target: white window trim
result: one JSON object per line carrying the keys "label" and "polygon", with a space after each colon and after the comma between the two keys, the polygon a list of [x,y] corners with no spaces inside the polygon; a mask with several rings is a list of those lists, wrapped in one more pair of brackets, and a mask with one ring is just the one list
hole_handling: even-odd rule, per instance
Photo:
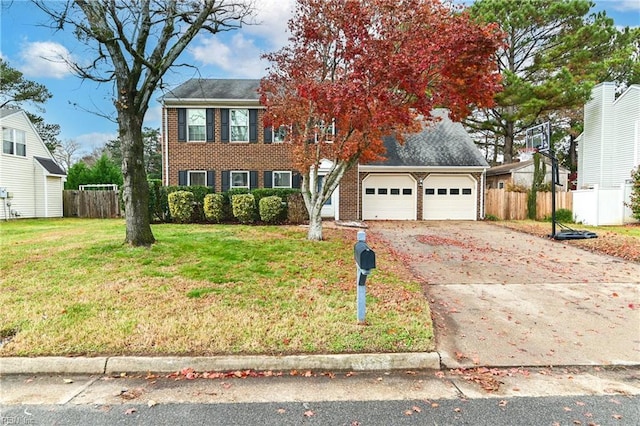
{"label": "white window trim", "polygon": [[[320,132],[320,129],[324,129],[329,128],[331,132],[326,132],[325,135],[325,143],[332,143],[334,142],[335,134],[335,119],[331,119],[331,123],[329,126],[325,126],[324,122],[320,121],[317,126],[318,127],[318,131],[316,131],[315,136],[315,141],[317,144],[318,140],[318,136]],[[326,138],[331,135],[331,138]]]}
{"label": "white window trim", "polygon": [[[234,171],[230,171],[229,176],[229,188],[232,189],[239,189],[237,188],[246,189],[250,189],[250,175],[249,171],[235,170]],[[246,175],[247,179],[246,178],[247,184],[246,186],[235,186],[233,180],[233,175],[237,173],[242,173]]]}
{"label": "white window trim", "polygon": [[[282,125],[280,126],[271,128],[272,138],[271,137],[272,143],[284,143],[286,139],[286,135],[290,133],[291,131],[291,126],[289,125]],[[286,130],[284,136],[282,140],[276,140],[276,131],[278,131],[282,129]]]}
{"label": "white window trim", "polygon": [[207,178],[207,172],[202,170],[191,170],[187,171],[187,186],[192,186],[191,181],[191,174],[193,173],[204,174],[204,186],[206,186],[208,185]]}
{"label": "white window trim", "polygon": [[[206,109],[202,108],[187,108],[187,121],[186,125],[187,125],[186,131],[187,135],[187,142],[197,143],[206,142]],[[202,126],[204,130],[203,135],[203,139],[191,139],[191,135],[190,128],[191,127],[190,120],[190,113],[193,111],[202,111],[204,115],[204,123]]]}
{"label": "white window trim", "polygon": [[[27,149],[26,133],[24,130],[16,129],[8,127],[4,127],[0,130],[2,130],[2,136],[3,148],[2,155],[8,155],[20,158],[27,158]],[[4,134],[5,129],[11,132],[11,140],[6,140],[12,143],[12,149],[13,153],[5,153],[4,150],[4,141],[5,143]],[[24,143],[18,144],[16,134],[17,136],[17,132],[21,132],[24,136]],[[19,155],[17,149],[18,145],[23,145],[25,153],[24,155]]]}
{"label": "white window trim", "polygon": [[[292,179],[293,175],[291,171],[287,171],[286,170],[282,171],[273,171],[272,174],[272,187],[275,188],[292,188]],[[276,186],[275,181],[276,183],[276,179],[275,177],[276,173],[281,174],[288,174],[289,176],[289,186]]]}
{"label": "white window trim", "polygon": [[[248,108],[230,108],[229,111],[229,143],[250,143],[250,113]],[[233,111],[247,111],[246,132],[246,136],[247,136],[246,140],[233,140],[233,134],[232,127],[242,127],[240,126],[233,126],[232,119]]]}

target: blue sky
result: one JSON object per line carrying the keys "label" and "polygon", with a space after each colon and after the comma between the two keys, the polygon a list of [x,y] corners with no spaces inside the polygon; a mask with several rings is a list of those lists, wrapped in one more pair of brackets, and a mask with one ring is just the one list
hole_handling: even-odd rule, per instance
{"label": "blue sky", "polygon": [[[109,115],[113,113],[112,99],[113,84],[98,85],[90,81],[84,81],[71,74],[64,63],[46,59],[61,55],[77,61],[83,59],[83,51],[70,33],[55,32],[44,26],[46,18],[40,10],[27,0],[0,0],[0,56],[24,74],[25,78],[44,84],[54,96],[45,106],[46,111],[42,114],[46,122],[59,124],[61,128],[60,139],[77,141],[86,153],[103,146],[105,142],[117,136],[117,125],[94,112]],[[200,37],[190,46],[183,59],[199,69],[179,68],[167,74],[165,81],[172,87],[192,77],[224,78],[259,78],[263,76],[267,64],[259,59],[262,53],[276,50],[285,45],[287,40],[286,27],[293,8],[293,0],[255,0],[258,8],[256,20],[262,24],[247,26],[239,30]],[[620,26],[640,26],[640,0],[597,0],[594,11],[604,10]],[[145,119],[145,126],[160,128],[160,104],[155,98]]]}

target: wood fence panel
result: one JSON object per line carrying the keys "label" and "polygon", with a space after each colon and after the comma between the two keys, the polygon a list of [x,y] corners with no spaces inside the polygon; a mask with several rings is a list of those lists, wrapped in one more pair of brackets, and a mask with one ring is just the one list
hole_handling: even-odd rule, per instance
{"label": "wood fence panel", "polygon": [[65,217],[96,218],[112,218],[119,217],[121,213],[119,200],[118,191],[88,191],[66,190],[63,193],[63,213]]}
{"label": "wood fence panel", "polygon": [[[494,189],[486,189],[485,198],[485,215],[491,215],[503,220],[522,220],[527,219],[528,215],[527,198],[527,193],[507,191],[503,189]],[[540,219],[551,215],[552,209],[551,196],[551,192],[538,192],[536,202],[537,218]],[[556,192],[556,210],[561,209],[567,209],[572,210],[573,204],[572,192]]]}

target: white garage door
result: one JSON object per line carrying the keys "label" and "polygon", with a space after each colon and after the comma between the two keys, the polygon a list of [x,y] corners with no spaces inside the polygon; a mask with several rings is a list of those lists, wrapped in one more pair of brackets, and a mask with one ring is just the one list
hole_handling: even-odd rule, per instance
{"label": "white garage door", "polygon": [[417,206],[416,181],[412,176],[405,174],[371,174],[364,178],[362,190],[363,220],[416,220]]}
{"label": "white garage door", "polygon": [[469,175],[454,175],[431,174],[423,181],[423,220],[477,220],[477,185],[476,180]]}

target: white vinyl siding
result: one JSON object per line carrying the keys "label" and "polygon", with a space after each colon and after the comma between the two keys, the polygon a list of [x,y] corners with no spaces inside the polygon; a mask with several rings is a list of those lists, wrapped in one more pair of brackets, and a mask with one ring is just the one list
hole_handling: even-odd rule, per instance
{"label": "white vinyl siding", "polygon": [[[45,192],[45,176],[46,172],[33,157],[52,158],[48,150],[31,125],[23,112],[17,113],[2,117],[2,126],[25,132],[25,157],[0,153],[0,186],[5,188],[13,194],[10,208],[0,205],[0,220],[9,217],[10,209],[18,212],[21,218],[40,217],[46,213],[50,216],[56,211],[51,205],[62,205],[62,178],[51,175],[50,179],[59,181],[60,192],[54,191],[55,201],[45,195],[51,195],[54,186],[47,183]],[[48,203],[46,207],[43,204],[48,197]],[[7,200],[0,200],[2,204]]]}

